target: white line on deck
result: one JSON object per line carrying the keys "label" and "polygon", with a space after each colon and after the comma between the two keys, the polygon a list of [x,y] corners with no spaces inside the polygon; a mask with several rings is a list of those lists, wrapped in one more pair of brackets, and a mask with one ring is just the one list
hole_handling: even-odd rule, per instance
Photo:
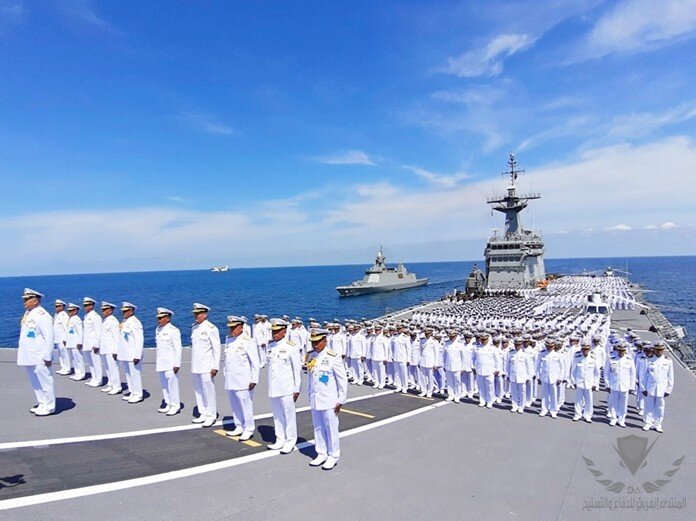
{"label": "white line on deck", "polygon": [[[251,462],[265,459],[279,455],[279,451],[267,451],[233,459],[165,473],[111,483],[90,486],[69,490],[46,493],[0,501],[0,510],[4,510],[87,496],[101,493],[110,492],[177,479],[229,468]],[[399,421],[450,404],[444,401],[425,406],[421,408],[389,418],[375,422],[340,433],[340,437],[344,438]],[[314,439],[297,445],[298,450],[314,445]],[[363,399],[371,396],[357,398]]]}

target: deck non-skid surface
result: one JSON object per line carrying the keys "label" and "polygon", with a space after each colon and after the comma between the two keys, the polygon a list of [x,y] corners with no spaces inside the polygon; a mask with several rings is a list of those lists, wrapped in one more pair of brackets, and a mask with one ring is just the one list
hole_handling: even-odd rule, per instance
{"label": "deck non-skid surface", "polygon": [[[267,450],[266,445],[275,441],[272,417],[257,421],[257,430],[250,442],[244,443],[225,436],[224,429],[232,430],[232,423],[222,427],[204,428],[123,438],[8,449],[0,451],[3,476],[21,476],[21,484],[0,489],[0,500],[114,482],[173,471],[241,457]],[[423,400],[414,395],[403,396],[393,393],[346,404],[346,412],[340,413],[340,430],[344,431],[402,414],[429,405],[433,401]],[[297,413],[299,444],[314,438],[310,410]]]}

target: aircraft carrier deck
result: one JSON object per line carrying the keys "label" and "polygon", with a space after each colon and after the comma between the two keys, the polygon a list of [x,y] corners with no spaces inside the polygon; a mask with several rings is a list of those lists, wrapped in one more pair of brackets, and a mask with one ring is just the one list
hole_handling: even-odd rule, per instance
{"label": "aircraft carrier deck", "polygon": [[[596,392],[594,423],[571,422],[573,391],[569,391],[558,419],[540,418],[538,401],[522,415],[510,414],[508,400],[488,411],[467,400],[459,404],[377,389],[349,385],[349,402],[341,413],[342,458],[331,473],[307,466],[313,454],[311,419],[304,394],[298,402],[299,451],[286,456],[265,448],[274,438],[264,371],[256,392],[257,434],[245,444],[224,436],[225,423],[207,430],[190,423],[193,394],[189,377],[187,348],[180,383],[184,411],[173,418],[157,413],[161,395],[151,352],[147,354],[143,374],[147,398],[143,403],[131,405],[62,376],[56,376],[58,407],[56,415],[40,419],[29,413],[31,393],[23,370],[15,365],[16,350],[0,349],[0,377],[4,383],[0,412],[0,516],[4,521],[45,519],[68,520],[187,520],[192,518],[261,520],[274,519],[386,520],[423,519],[655,519],[693,519],[696,423],[693,419],[696,377],[680,363],[675,363],[675,392],[667,399],[665,433],[645,432],[631,397],[626,429],[610,427],[606,418],[606,391]],[[616,310],[611,327],[631,328],[646,340],[658,339],[648,315],[635,310]],[[641,467],[632,475],[616,448],[627,441],[651,448]],[[223,422],[230,409],[218,378],[218,405]]]}

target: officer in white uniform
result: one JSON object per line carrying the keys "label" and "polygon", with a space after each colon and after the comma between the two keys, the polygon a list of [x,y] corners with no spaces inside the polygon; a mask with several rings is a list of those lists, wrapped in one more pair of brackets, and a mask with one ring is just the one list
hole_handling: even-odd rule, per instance
{"label": "officer in white uniform", "polygon": [[616,346],[617,356],[608,360],[605,370],[605,376],[607,379],[609,387],[609,393],[610,425],[614,426],[618,423],[620,427],[626,427],[625,420],[627,414],[628,396],[630,390],[634,388],[636,378],[635,369],[635,365],[632,359],[626,355],[627,346],[623,341]]}
{"label": "officer in white uniform", "polygon": [[256,314],[254,317],[255,320],[252,329],[252,335],[258,346],[259,352],[259,359],[262,368],[266,365],[267,351],[267,346],[271,338],[270,330],[266,315]]}
{"label": "officer in white uniform", "polygon": [[102,386],[103,374],[101,359],[99,350],[102,322],[102,318],[94,309],[96,301],[89,297],[84,297],[83,302],[83,307],[85,314],[83,320],[83,352],[86,356],[90,371],[91,378],[85,385],[92,387],[98,387]]}
{"label": "officer in white uniform", "polygon": [[359,327],[352,325],[348,326],[347,348],[348,348],[347,354],[349,362],[349,371],[350,379],[357,385],[363,385],[364,373],[362,362],[365,358],[366,350],[366,339],[361,333]]}
{"label": "officer in white uniform", "polygon": [[181,366],[182,344],[180,330],[171,323],[173,311],[162,307],[158,307],[156,316],[158,324],[155,334],[156,344],[156,370],[159,375],[163,397],[164,405],[158,409],[158,413],[162,413],[171,416],[178,414],[181,408],[178,373]]}
{"label": "officer in white uniform", "polygon": [[472,399],[476,391],[476,387],[473,369],[473,352],[474,348],[473,335],[470,331],[465,331],[463,335],[463,356],[462,379],[462,392],[470,399]]}
{"label": "officer in white uniform", "polygon": [[205,427],[213,426],[217,418],[217,412],[216,395],[214,379],[219,369],[221,350],[220,334],[218,328],[206,319],[211,307],[198,303],[194,303],[193,310],[195,321],[192,327],[191,340],[191,369],[194,389],[199,415],[192,420],[193,423],[201,423]]}
{"label": "officer in white uniform", "polygon": [[551,418],[556,418],[561,405],[558,400],[559,398],[558,388],[562,385],[565,372],[564,365],[563,355],[555,350],[555,342],[553,338],[548,338],[545,343],[547,349],[538,356],[536,367],[536,373],[541,386],[541,398],[542,404],[539,416],[546,416],[550,411]]}
{"label": "officer in white uniform", "polygon": [[136,306],[128,302],[122,302],[121,310],[123,319],[120,325],[121,333],[118,346],[117,359],[120,363],[126,375],[128,387],[128,391],[121,399],[131,404],[138,403],[143,401],[143,392],[141,372],[144,341],[142,324],[135,315]]}
{"label": "officer in white uniform", "polygon": [[111,395],[116,395],[122,393],[122,387],[119,366],[117,361],[118,347],[120,342],[121,332],[119,323],[113,313],[116,308],[116,305],[106,301],[101,301],[102,323],[100,341],[100,354],[103,358],[107,369],[108,381],[107,385],[100,390]]}
{"label": "officer in white uniform", "polygon": [[55,401],[54,380],[51,370],[52,360],[52,353],[54,346],[52,317],[41,305],[42,294],[29,288],[25,288],[22,296],[25,312],[21,320],[21,324],[17,356],[17,365],[25,367],[38,403],[29,410],[37,416],[47,416],[54,413],[56,405]]}
{"label": "officer in white uniform", "polygon": [[514,349],[510,351],[505,361],[506,365],[505,372],[509,381],[511,396],[511,412],[522,414],[527,401],[526,392],[528,384],[532,379],[534,375],[534,362],[532,357],[526,352],[521,338],[514,338]]}
{"label": "officer in white uniform", "polygon": [[654,426],[657,432],[663,432],[662,422],[664,418],[665,400],[673,391],[674,379],[673,361],[663,355],[665,347],[663,341],[659,341],[654,344],[655,355],[647,360],[640,380],[642,393],[645,398],[645,423],[643,430],[647,431]]}
{"label": "officer in white uniform", "polygon": [[373,388],[384,389],[386,382],[386,366],[390,341],[389,338],[384,336],[383,331],[383,326],[380,324],[375,324],[375,331],[376,335],[373,340],[371,352],[372,358],[372,365],[375,383],[374,383]]}
{"label": "officer in white uniform", "polygon": [[287,335],[288,322],[283,319],[273,318],[271,322],[272,341],[268,344],[268,383],[269,395],[273,414],[276,442],[267,447],[272,450],[279,450],[284,454],[288,454],[294,450],[297,439],[297,432],[295,403],[300,394],[302,363],[301,351],[302,347]]}
{"label": "officer in white uniform", "polygon": [[72,367],[70,359],[70,352],[66,346],[69,316],[65,310],[66,304],[63,300],[57,299],[55,302],[55,314],[53,320],[53,326],[54,344],[60,353],[59,358],[61,366],[55,374],[68,375],[72,372]]}
{"label": "officer in white uniform", "polygon": [[311,331],[310,338],[313,350],[308,356],[307,368],[308,372],[308,394],[314,428],[315,445],[317,456],[310,462],[310,466],[321,466],[325,470],[330,470],[334,468],[340,456],[339,431],[339,423],[338,414],[347,397],[347,379],[343,362],[341,358],[337,353],[326,349],[326,337],[329,332],[324,329],[316,329]]}
{"label": "officer in white uniform", "polygon": [[437,363],[440,350],[440,343],[433,336],[433,329],[427,326],[424,330],[424,339],[422,345],[419,362],[419,371],[421,391],[418,396],[431,398],[435,385],[435,377],[434,373]]}
{"label": "officer in white uniform", "polygon": [[599,363],[591,349],[589,342],[583,341],[581,345],[581,351],[575,354],[571,365],[570,380],[576,389],[575,404],[575,414],[572,421],[577,421],[582,417],[588,423],[592,423],[593,405],[593,391],[596,391],[599,385],[600,371]]}
{"label": "officer in white uniform", "polygon": [[80,381],[86,378],[84,359],[82,355],[83,344],[82,346],[83,330],[82,321],[78,314],[80,307],[73,303],[68,303],[67,312],[69,317],[68,324],[68,331],[66,345],[71,355],[75,373],[69,378],[76,381]]}
{"label": "officer in white uniform", "polygon": [[240,436],[239,440],[246,441],[253,435],[255,428],[253,408],[253,401],[254,389],[259,380],[260,363],[259,358],[259,351],[257,343],[248,333],[244,332],[244,323],[240,317],[231,315],[226,318],[229,333],[225,341],[225,359],[224,366],[225,386],[232,411],[235,429],[226,433],[231,437]]}
{"label": "officer in white uniform", "polygon": [[460,403],[462,392],[462,379],[461,374],[463,367],[464,360],[463,343],[459,337],[456,330],[451,329],[447,331],[448,337],[443,346],[443,356],[442,365],[445,371],[448,394],[446,401],[453,401],[456,403]]}
{"label": "officer in white uniform", "polygon": [[477,384],[479,391],[479,407],[483,407],[492,408],[494,399],[494,377],[498,375],[501,369],[498,365],[499,359],[495,352],[495,348],[491,343],[491,333],[484,331],[477,334],[477,342],[473,350],[473,371],[476,376]]}
{"label": "officer in white uniform", "polygon": [[409,336],[405,333],[404,326],[400,324],[397,328],[398,333],[393,337],[392,346],[393,350],[394,382],[396,387],[395,392],[407,393],[408,387],[408,366],[410,362],[410,351],[411,345]]}

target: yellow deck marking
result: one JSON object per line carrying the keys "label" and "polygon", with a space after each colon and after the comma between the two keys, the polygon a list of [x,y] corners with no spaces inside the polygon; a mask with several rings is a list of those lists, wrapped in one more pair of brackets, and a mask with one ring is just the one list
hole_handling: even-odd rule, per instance
{"label": "yellow deck marking", "polygon": [[376,416],[372,415],[352,410],[344,408],[341,408],[340,412],[343,412],[354,415],[371,419],[374,419],[375,417]]}
{"label": "yellow deck marking", "polygon": [[[236,441],[240,441],[240,437],[238,436],[231,437],[227,436],[227,431],[223,429],[213,430],[214,434],[215,433]],[[251,447],[260,447],[262,444],[252,440],[248,440],[246,441],[242,441],[241,443]]]}

